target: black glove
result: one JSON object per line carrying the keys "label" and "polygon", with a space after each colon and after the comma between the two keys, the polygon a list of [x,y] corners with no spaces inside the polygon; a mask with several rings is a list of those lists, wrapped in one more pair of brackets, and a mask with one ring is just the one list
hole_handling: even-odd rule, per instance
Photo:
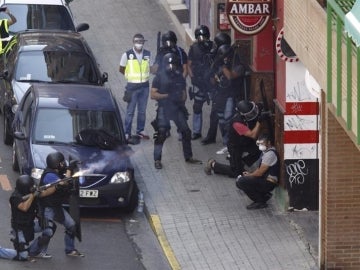
{"label": "black glove", "polygon": [[258,118],[257,116],[257,121],[260,123],[264,121],[264,117],[262,113],[259,113]]}
{"label": "black glove", "polygon": [[67,168],[69,170],[73,173],[77,168],[78,170],[78,164],[81,163],[77,160],[71,160],[70,159],[69,164]]}

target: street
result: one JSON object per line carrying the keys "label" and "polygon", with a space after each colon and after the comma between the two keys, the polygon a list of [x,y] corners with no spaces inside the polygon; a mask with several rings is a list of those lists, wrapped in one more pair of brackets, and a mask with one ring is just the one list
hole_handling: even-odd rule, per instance
{"label": "street", "polygon": [[[56,232],[50,243],[48,252],[54,257],[50,259],[37,259],[35,263],[1,260],[1,270],[7,270],[30,269],[66,269],[70,270],[77,269],[79,270],[84,269],[94,270],[101,269],[132,269],[136,270],[149,269],[168,269],[168,264],[150,227],[143,213],[124,214],[118,209],[81,209],[82,231],[83,242],[76,241],[76,247],[85,254],[85,258],[75,258],[67,257],[64,252],[64,241],[63,243],[64,229],[59,225]],[[2,138],[3,134],[1,132],[0,154],[0,203],[2,211],[2,217],[0,221],[0,233],[1,237],[0,246],[9,248],[13,248],[10,238],[10,220],[11,214],[8,200],[14,187],[18,174],[13,171],[11,167],[11,147],[5,146],[2,142]],[[4,128],[1,120],[0,129]]]}

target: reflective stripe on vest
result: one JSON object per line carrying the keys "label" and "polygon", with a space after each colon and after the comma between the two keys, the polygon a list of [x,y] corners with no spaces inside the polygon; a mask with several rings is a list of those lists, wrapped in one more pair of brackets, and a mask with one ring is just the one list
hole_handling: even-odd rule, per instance
{"label": "reflective stripe on vest", "polygon": [[127,52],[127,62],[125,70],[125,77],[129,83],[141,83],[149,81],[150,71],[150,52],[146,50],[143,50],[143,54],[141,62],[141,64],[138,60],[133,50],[132,49]]}
{"label": "reflective stripe on vest", "polygon": [[5,46],[2,46],[3,42],[4,41],[8,41],[9,34],[8,29],[8,21],[7,19],[4,19],[0,20],[0,36],[1,40],[0,45],[0,50],[2,51]]}

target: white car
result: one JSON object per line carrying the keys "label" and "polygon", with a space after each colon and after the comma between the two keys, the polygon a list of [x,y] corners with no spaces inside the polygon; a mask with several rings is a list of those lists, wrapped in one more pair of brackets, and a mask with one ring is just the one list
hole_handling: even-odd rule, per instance
{"label": "white car", "polygon": [[[0,0],[0,7],[7,7],[17,20],[17,22],[9,27],[10,36],[14,35],[15,33],[30,29],[45,29],[64,30],[78,32],[88,30],[89,26],[87,23],[75,24],[73,15],[68,4],[71,0],[63,1],[65,0]],[[0,19],[9,18],[5,12],[0,12]]]}

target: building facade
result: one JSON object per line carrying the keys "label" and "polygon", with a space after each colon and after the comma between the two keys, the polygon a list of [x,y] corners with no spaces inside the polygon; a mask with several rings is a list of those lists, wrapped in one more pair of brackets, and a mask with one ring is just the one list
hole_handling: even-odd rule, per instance
{"label": "building facade", "polygon": [[[360,0],[306,0],[302,1],[286,0],[257,1],[249,0],[226,1],[212,0],[191,0],[182,2],[188,11],[188,20],[183,23],[183,34],[189,46],[193,40],[193,32],[197,25],[204,24],[209,26],[212,38],[218,31],[225,31],[231,34],[235,44],[241,47],[244,57],[252,68],[251,89],[251,100],[262,101],[261,86],[265,88],[266,98],[273,112],[273,127],[275,138],[275,144],[282,157],[282,171],[281,184],[276,191],[277,204],[284,210],[297,209],[319,210],[319,265],[321,269],[360,269],[360,181],[358,176],[360,172],[360,110],[359,104],[360,76],[360,33],[359,35]],[[259,33],[248,35],[240,32],[231,22],[231,15],[227,7],[235,2],[238,7],[232,10],[239,19],[247,10],[244,4],[270,3],[271,7],[270,19]]]}

